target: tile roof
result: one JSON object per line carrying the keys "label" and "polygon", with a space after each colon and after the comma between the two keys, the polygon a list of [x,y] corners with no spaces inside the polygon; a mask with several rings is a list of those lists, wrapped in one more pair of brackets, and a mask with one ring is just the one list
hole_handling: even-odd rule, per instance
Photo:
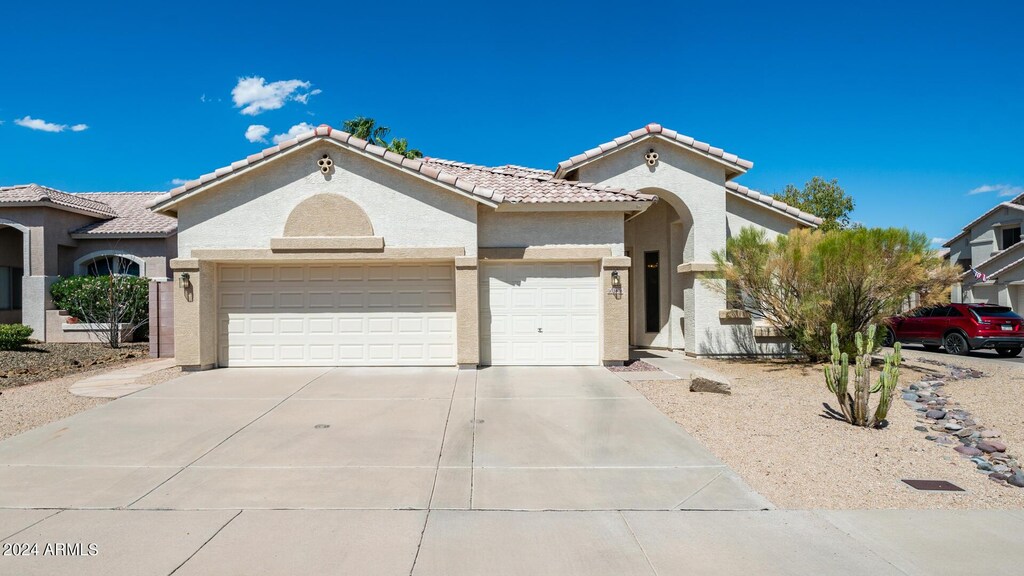
{"label": "tile roof", "polygon": [[7,205],[16,206],[20,204],[33,205],[50,204],[59,209],[68,209],[78,212],[82,212],[100,217],[112,217],[116,215],[112,208],[101,202],[76,194],[67,193],[32,183],[33,184],[0,187],[0,206]]}
{"label": "tile roof", "polygon": [[962,228],[962,231],[942,245],[944,247],[952,247],[952,244],[970,233],[971,228],[1001,208],[1007,208],[1024,211],[1024,193],[1011,200],[998,204]]}
{"label": "tile roof", "polygon": [[79,195],[104,204],[112,208],[117,216],[112,219],[90,224],[72,232],[75,237],[104,236],[132,236],[149,235],[166,236],[175,233],[177,229],[177,219],[156,213],[148,208],[148,204],[163,193],[157,192],[111,192],[109,193],[83,193]]}
{"label": "tile roof", "polygon": [[1024,262],[1024,256],[1015,260],[1003,267],[988,275],[990,277],[997,277],[1001,274],[1019,266]]}
{"label": "tile roof", "polygon": [[410,159],[379,146],[373,145],[346,132],[334,129],[327,125],[321,125],[316,128],[254,154],[188,182],[155,199],[149,205],[155,209],[160,210],[164,204],[184,194],[230,174],[260,163],[276,156],[280,153],[301,143],[316,139],[321,140],[329,139],[359,153],[380,158],[405,171],[416,173],[489,202],[500,203],[505,199],[500,192],[477,184],[471,180],[416,159]]}
{"label": "tile roof", "polygon": [[442,170],[454,173],[460,177],[501,192],[505,203],[516,204],[615,202],[655,201],[656,196],[626,189],[565,180],[553,177],[553,172],[512,165],[489,167],[461,162],[432,158],[425,158],[424,163]]}
{"label": "tile roof", "polygon": [[698,153],[720,160],[733,168],[739,173],[743,173],[753,167],[753,163],[723,150],[681,134],[674,130],[663,128],[660,124],[652,123],[644,127],[630,132],[613,140],[579,154],[559,163],[555,175],[564,176],[566,172],[573,168],[620,147],[645,138],[659,136],[663,137]]}
{"label": "tile roof", "polygon": [[751,200],[759,203],[795,218],[805,223],[817,226],[824,222],[821,218],[807,212],[802,211],[770,196],[731,181],[725,183],[726,190],[734,195],[747,200]]}
{"label": "tile roof", "polygon": [[34,184],[0,187],[0,206],[35,206],[51,204],[60,209],[68,209],[100,219],[70,233],[76,237],[160,235],[164,236],[172,234],[177,230],[177,222],[174,218],[154,213],[147,206],[150,201],[162,193],[154,192],[69,193]]}

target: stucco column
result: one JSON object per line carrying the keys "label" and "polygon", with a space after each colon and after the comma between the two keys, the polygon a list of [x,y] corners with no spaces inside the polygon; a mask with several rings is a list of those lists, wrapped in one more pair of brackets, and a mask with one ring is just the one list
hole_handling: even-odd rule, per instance
{"label": "stucco column", "polygon": [[[40,227],[21,227],[24,257],[24,275],[22,279],[22,323],[34,329],[31,338],[41,341],[47,341],[46,320],[46,310],[54,308],[49,291],[50,286],[55,282],[56,257],[51,264],[46,257],[44,229]],[[49,268],[53,273],[46,275]]]}
{"label": "stucco column", "polygon": [[[603,319],[603,334],[602,361],[607,365],[619,365],[629,359],[629,274],[631,259],[627,257],[607,257],[602,259]],[[617,275],[621,288],[621,294],[613,293],[613,279]]]}
{"label": "stucco column", "polygon": [[457,362],[461,368],[476,368],[479,363],[479,326],[478,261],[476,257],[456,257],[455,262],[455,297],[457,328]]}
{"label": "stucco column", "polygon": [[[187,370],[204,370],[216,367],[218,359],[216,293],[216,266],[211,262],[194,259],[173,259],[171,263],[175,293],[174,298],[175,354],[177,365]],[[182,284],[182,274],[188,274],[188,281]]]}
{"label": "stucco column", "polygon": [[677,271],[683,291],[685,303],[684,334],[686,354],[692,356],[702,356],[731,352],[734,345],[722,324],[718,313],[726,308],[725,281],[714,273],[715,268],[714,264],[704,264],[688,263],[678,267]]}

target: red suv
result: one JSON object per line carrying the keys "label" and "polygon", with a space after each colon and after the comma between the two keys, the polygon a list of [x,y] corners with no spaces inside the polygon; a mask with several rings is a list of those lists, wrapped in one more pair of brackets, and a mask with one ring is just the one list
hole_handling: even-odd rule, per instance
{"label": "red suv", "polygon": [[894,342],[921,343],[927,350],[934,351],[943,346],[948,354],[965,355],[972,350],[987,348],[994,349],[1001,357],[1017,357],[1024,348],[1024,329],[1022,317],[1012,311],[1009,307],[985,304],[954,304],[949,305],[919,308],[905,315],[892,317],[886,320],[887,328],[882,345],[891,346]]}

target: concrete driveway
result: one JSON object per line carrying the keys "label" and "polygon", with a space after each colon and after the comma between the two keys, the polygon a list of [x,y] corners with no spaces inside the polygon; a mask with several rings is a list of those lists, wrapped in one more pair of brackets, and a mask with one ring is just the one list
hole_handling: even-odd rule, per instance
{"label": "concrete driveway", "polygon": [[0,443],[0,538],[4,544],[35,545],[35,554],[0,557],[0,574],[510,574],[529,574],[956,573],[976,568],[975,557],[957,545],[962,530],[986,534],[973,549],[993,573],[1022,561],[1024,514],[1001,512],[877,515],[775,511],[700,445],[613,374],[599,368],[492,368],[478,371],[447,369],[270,369],[220,370],[186,376]]}
{"label": "concrete driveway", "polygon": [[189,375],[0,443],[0,506],[24,508],[118,508],[166,510],[229,509],[417,509],[586,510],[760,509],[768,506],[704,448],[617,377],[601,368],[493,368],[475,371],[440,368],[341,368],[337,369],[227,369]]}

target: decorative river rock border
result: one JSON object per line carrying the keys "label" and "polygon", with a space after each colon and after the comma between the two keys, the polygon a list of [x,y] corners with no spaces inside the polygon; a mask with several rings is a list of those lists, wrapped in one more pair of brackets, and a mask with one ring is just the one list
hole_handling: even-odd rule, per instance
{"label": "decorative river rock border", "polygon": [[[1002,432],[984,426],[959,404],[952,400],[943,390],[945,380],[926,377],[901,390],[902,398],[910,408],[917,413],[919,424],[914,429],[928,434],[925,438],[943,445],[952,446],[955,451],[972,461],[979,472],[987,474],[989,478],[1001,484],[1024,487],[1024,473],[1018,460],[1007,452],[1007,446],[999,440]],[[984,377],[981,371],[953,366],[932,360],[920,360],[926,363],[944,367],[948,372],[951,381]]]}

